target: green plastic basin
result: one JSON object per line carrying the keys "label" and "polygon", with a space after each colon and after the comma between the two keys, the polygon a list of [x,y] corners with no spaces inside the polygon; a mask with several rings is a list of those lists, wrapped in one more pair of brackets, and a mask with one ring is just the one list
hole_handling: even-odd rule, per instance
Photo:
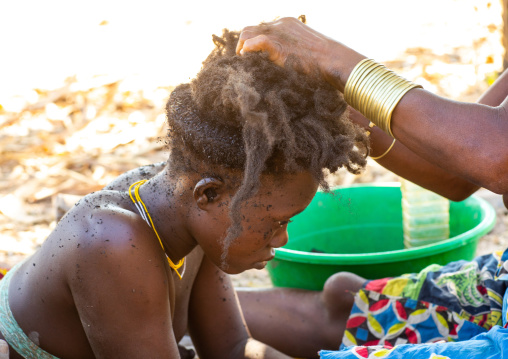
{"label": "green plastic basin", "polygon": [[339,271],[353,272],[367,279],[373,279],[396,276],[406,273],[416,272],[433,263],[443,264],[462,259],[471,260],[474,256],[479,239],[493,228],[496,218],[495,212],[490,204],[480,198],[473,196],[461,202],[450,202],[450,239],[435,244],[404,250],[403,240],[401,194],[399,182],[384,184],[365,184],[333,188],[332,194],[318,192],[306,210],[294,218],[292,223],[288,226],[289,240],[286,246],[276,250],[275,258],[267,264],[267,269],[274,286],[321,290],[327,278]]}

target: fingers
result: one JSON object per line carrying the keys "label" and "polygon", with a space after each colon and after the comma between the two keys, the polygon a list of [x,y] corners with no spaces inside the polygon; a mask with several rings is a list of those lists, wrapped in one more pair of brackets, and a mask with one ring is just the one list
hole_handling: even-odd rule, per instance
{"label": "fingers", "polygon": [[236,54],[242,54],[241,51],[244,47],[245,42],[262,34],[259,30],[259,27],[254,26],[250,26],[244,28],[241,33],[239,39],[236,49]]}
{"label": "fingers", "polygon": [[0,340],[0,359],[9,359],[9,347],[6,341],[2,340]]}
{"label": "fingers", "polygon": [[236,54],[239,55],[243,47],[245,41],[257,35],[251,30],[254,27],[247,27],[243,29],[240,35],[238,43],[236,49]]}
{"label": "fingers", "polygon": [[248,52],[264,52],[268,54],[270,60],[280,66],[284,66],[284,62],[285,58],[283,54],[282,45],[279,43],[271,40],[267,35],[262,34],[251,38],[245,39],[240,38],[237,48],[237,54],[242,55]]}
{"label": "fingers", "polygon": [[[289,53],[298,53],[298,49],[293,46],[295,42],[303,43],[307,42],[314,43],[316,35],[311,33],[311,29],[295,18],[282,18],[275,21],[266,23],[256,26],[251,26],[244,28],[240,35],[236,50],[237,55],[242,55],[248,52],[263,52],[268,53],[270,60],[283,67],[284,63]],[[310,37],[310,40],[304,40]]]}
{"label": "fingers", "polygon": [[271,45],[269,40],[267,36],[265,35],[259,35],[257,36],[249,39],[244,42],[243,45],[242,49],[240,50],[240,54],[247,52],[266,51],[270,51],[271,49]]}
{"label": "fingers", "polygon": [[239,52],[242,54],[245,52],[253,52],[260,51],[269,53],[270,57],[276,57],[277,53],[279,49],[266,35],[260,35],[255,37],[244,42],[242,50]]}
{"label": "fingers", "polygon": [[[278,58],[280,54],[276,53],[281,51],[282,46],[274,41],[275,38],[281,40],[282,36],[280,35],[293,28],[302,26],[302,22],[294,18],[282,18],[271,22],[267,22],[257,26],[249,26],[244,28],[241,33],[236,49],[236,53],[240,55],[246,52],[264,51],[269,53],[271,58]],[[274,32],[279,34],[274,34],[273,30],[278,29]],[[267,35],[269,34],[273,35],[270,37]]]}

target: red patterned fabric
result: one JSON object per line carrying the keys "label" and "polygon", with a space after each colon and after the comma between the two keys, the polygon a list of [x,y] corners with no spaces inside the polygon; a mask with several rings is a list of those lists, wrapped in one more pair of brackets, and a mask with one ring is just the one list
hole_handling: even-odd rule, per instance
{"label": "red patterned fabric", "polygon": [[2,268],[0,268],[0,279],[2,279],[5,275],[7,273],[8,269]]}

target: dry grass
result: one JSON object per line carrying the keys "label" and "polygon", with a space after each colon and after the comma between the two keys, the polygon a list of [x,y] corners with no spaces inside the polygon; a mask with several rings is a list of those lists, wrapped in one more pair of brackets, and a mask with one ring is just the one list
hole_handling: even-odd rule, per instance
{"label": "dry grass", "polygon": [[[57,193],[85,194],[99,189],[119,174],[135,167],[164,160],[166,155],[159,137],[165,135],[163,107],[172,87],[141,86],[129,78],[113,78],[106,76],[94,76],[85,80],[72,77],[61,88],[41,89],[27,89],[22,97],[16,97],[0,103],[0,232],[2,236],[0,243],[0,265],[11,265],[38,248],[55,224],[53,199]],[[423,84],[425,88],[438,94],[460,100],[475,101],[494,79],[502,61],[499,23],[492,23],[489,17],[480,17],[482,22],[477,25],[476,36],[471,46],[458,45],[445,53],[432,47],[407,48],[405,52],[395,56],[386,64],[408,78]],[[372,162],[362,176],[354,176],[342,171],[331,180],[335,184],[349,184],[359,182],[381,182],[398,180],[396,176]],[[499,222],[494,231],[483,239],[478,250],[482,253],[508,245],[508,218],[506,209],[498,207]],[[262,272],[248,274],[236,278],[238,285],[266,285],[266,275]],[[492,11],[485,8],[477,11]]]}

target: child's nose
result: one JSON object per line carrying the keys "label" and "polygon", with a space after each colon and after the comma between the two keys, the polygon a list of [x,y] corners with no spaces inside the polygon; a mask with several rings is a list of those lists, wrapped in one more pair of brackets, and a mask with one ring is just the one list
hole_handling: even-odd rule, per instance
{"label": "child's nose", "polygon": [[270,243],[271,248],[276,248],[284,246],[288,241],[288,237],[287,226],[284,226],[275,231],[275,232]]}

